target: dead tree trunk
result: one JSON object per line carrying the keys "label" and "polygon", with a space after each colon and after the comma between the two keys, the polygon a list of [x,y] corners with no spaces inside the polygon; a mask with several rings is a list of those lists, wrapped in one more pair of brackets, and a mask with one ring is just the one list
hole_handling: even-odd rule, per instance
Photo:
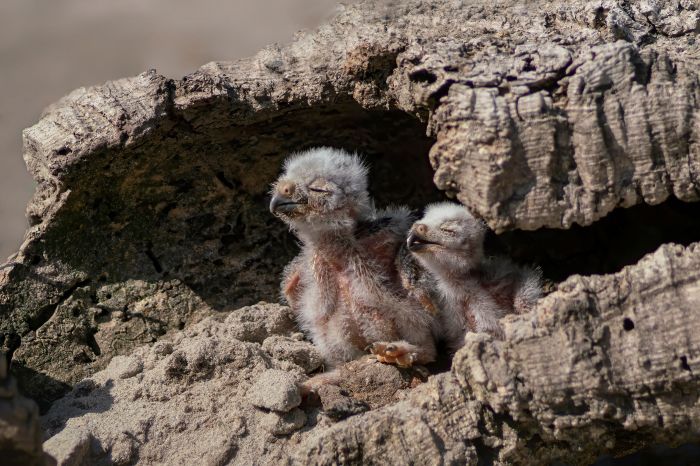
{"label": "dead tree trunk", "polygon": [[263,299],[276,300],[279,269],[294,254],[295,243],[265,209],[265,194],[288,151],[330,144],[366,153],[373,168],[372,192],[380,203],[402,202],[418,207],[441,196],[436,187],[470,207],[490,224],[507,250],[520,259],[538,262],[557,287],[532,313],[507,320],[504,343],[473,334],[447,374],[438,375],[401,402],[310,433],[288,450],[302,462],[430,462],[441,457],[445,463],[486,459],[497,463],[586,462],[605,452],[621,454],[655,442],[676,443],[697,440],[699,423],[700,318],[700,208],[691,202],[700,198],[700,2],[696,0],[646,1],[594,0],[519,2],[514,0],[360,2],[314,33],[302,34],[288,47],[268,47],[253,58],[232,63],[210,63],[180,81],[167,79],[153,72],[74,92],[47,109],[39,123],[24,131],[24,158],[39,187],[27,210],[31,224],[19,253],[0,269],[0,339],[24,388],[46,408],[79,380],[105,367],[109,360],[216,311],[229,310]]}

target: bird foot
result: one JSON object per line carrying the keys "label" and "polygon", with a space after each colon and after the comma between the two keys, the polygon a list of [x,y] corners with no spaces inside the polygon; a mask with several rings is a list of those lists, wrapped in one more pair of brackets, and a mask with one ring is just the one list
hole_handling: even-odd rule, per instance
{"label": "bird foot", "polygon": [[376,360],[383,363],[392,364],[405,368],[412,366],[417,357],[414,346],[406,342],[375,342],[367,347],[367,348]]}

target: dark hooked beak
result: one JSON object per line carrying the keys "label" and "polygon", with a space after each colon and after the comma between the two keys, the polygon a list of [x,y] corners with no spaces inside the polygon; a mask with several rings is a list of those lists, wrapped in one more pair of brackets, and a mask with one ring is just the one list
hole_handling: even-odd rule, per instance
{"label": "dark hooked beak", "polygon": [[415,231],[411,230],[407,238],[407,248],[413,252],[418,251],[431,244],[440,244],[436,242],[431,241],[420,235]]}
{"label": "dark hooked beak", "polygon": [[275,194],[272,198],[269,206],[270,212],[274,214],[278,212],[289,212],[293,210],[300,203],[296,202],[289,198],[279,194]]}

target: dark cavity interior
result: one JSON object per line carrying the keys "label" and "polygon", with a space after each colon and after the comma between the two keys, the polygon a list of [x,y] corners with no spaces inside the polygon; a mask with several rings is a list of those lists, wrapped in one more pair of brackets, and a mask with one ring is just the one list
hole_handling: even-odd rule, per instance
{"label": "dark cavity interior", "polygon": [[179,279],[216,310],[230,310],[262,300],[277,301],[280,274],[283,267],[298,251],[296,240],[283,223],[270,214],[268,208],[270,183],[278,176],[283,160],[289,153],[323,145],[343,148],[363,154],[371,168],[370,189],[379,206],[403,204],[416,208],[442,197],[432,182],[432,171],[426,155],[433,141],[425,135],[425,125],[405,113],[396,111],[366,111],[356,103],[348,102],[310,109],[297,110],[257,123],[220,129],[194,128],[184,120],[174,117],[138,145],[125,149],[107,151],[92,158],[67,183],[75,188],[60,220],[48,234],[45,248],[35,262],[57,259],[85,272],[99,285],[138,279],[150,282]]}
{"label": "dark cavity interior", "polygon": [[[294,110],[258,123],[214,129],[195,128],[180,118],[173,117],[135,147],[104,152],[91,159],[68,184],[76,187],[59,222],[48,232],[46,246],[34,262],[38,264],[44,259],[59,259],[85,272],[95,286],[138,278],[150,282],[178,279],[216,310],[230,310],[262,300],[277,301],[281,268],[299,251],[295,237],[268,211],[269,185],[278,176],[282,162],[289,153],[321,145],[340,147],[363,154],[371,168],[370,190],[379,207],[403,203],[419,211],[425,204],[446,198],[434,186],[427,154],[434,140],[425,136],[425,124],[400,111],[368,111],[351,101],[308,109]],[[488,237],[487,250],[491,253],[507,254],[517,262],[539,266],[550,283],[558,283],[573,274],[601,274],[619,271],[669,241],[686,244],[700,239],[700,203],[690,204],[671,199],[657,206],[642,205],[615,211],[591,226],[560,230],[514,231]]]}
{"label": "dark cavity interior", "polygon": [[573,274],[589,275],[613,273],[637,262],[645,255],[652,252],[665,243],[689,244],[700,240],[700,203],[685,203],[674,198],[655,206],[643,204],[626,209],[618,208],[602,219],[589,226],[583,227],[576,225],[568,230],[544,229],[533,231],[512,231],[497,236],[491,234],[487,241],[487,250],[507,254],[520,263],[540,266],[546,279],[557,284]]}
{"label": "dark cavity interior", "polygon": [[[52,283],[50,275],[35,276],[58,290],[55,301],[37,303],[35,313],[20,334],[0,335],[0,342],[11,357],[29,332],[38,329],[58,313],[72,312],[83,316],[81,326],[67,337],[84,343],[86,358],[64,363],[102,368],[110,356],[130,351],[113,345],[108,332],[100,333],[100,326],[118,318],[144,344],[153,341],[169,329],[184,327],[200,299],[217,311],[231,310],[263,300],[277,302],[281,269],[299,252],[296,238],[268,210],[270,183],[278,177],[282,162],[289,153],[321,145],[338,147],[363,154],[371,168],[370,191],[379,207],[401,204],[420,210],[426,204],[446,198],[434,186],[427,152],[435,141],[425,136],[425,124],[400,111],[366,111],[354,102],[348,101],[311,109],[288,110],[269,119],[244,125],[231,121],[230,126],[212,128],[205,125],[196,127],[174,113],[135,145],[105,150],[92,156],[64,180],[71,193],[41,244],[36,242],[25,251],[30,261],[23,267],[66,266],[78,272],[74,283]],[[488,237],[488,252],[510,255],[515,261],[540,266],[551,285],[573,274],[611,273],[633,263],[665,242],[689,243],[700,239],[700,205],[670,200],[654,207],[644,205],[615,211],[593,225],[565,230],[543,229],[532,232],[516,231]],[[39,400],[44,410],[69,387],[38,373],[25,377],[24,391],[35,398],[32,388],[54,383],[54,392]],[[156,297],[144,311],[123,300],[126,296]],[[450,364],[447,350],[440,353],[447,356],[430,367],[432,371],[446,370]],[[40,186],[40,195],[52,195],[50,186]]]}

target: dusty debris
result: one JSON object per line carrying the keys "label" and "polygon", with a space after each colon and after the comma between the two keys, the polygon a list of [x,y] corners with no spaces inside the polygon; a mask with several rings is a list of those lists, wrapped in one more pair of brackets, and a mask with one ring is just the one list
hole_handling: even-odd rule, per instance
{"label": "dusty debris", "polygon": [[259,376],[254,384],[248,389],[247,396],[247,400],[254,406],[280,412],[287,412],[298,406],[301,402],[301,392],[298,385],[298,381],[293,375],[286,371],[275,369],[268,369]]}

